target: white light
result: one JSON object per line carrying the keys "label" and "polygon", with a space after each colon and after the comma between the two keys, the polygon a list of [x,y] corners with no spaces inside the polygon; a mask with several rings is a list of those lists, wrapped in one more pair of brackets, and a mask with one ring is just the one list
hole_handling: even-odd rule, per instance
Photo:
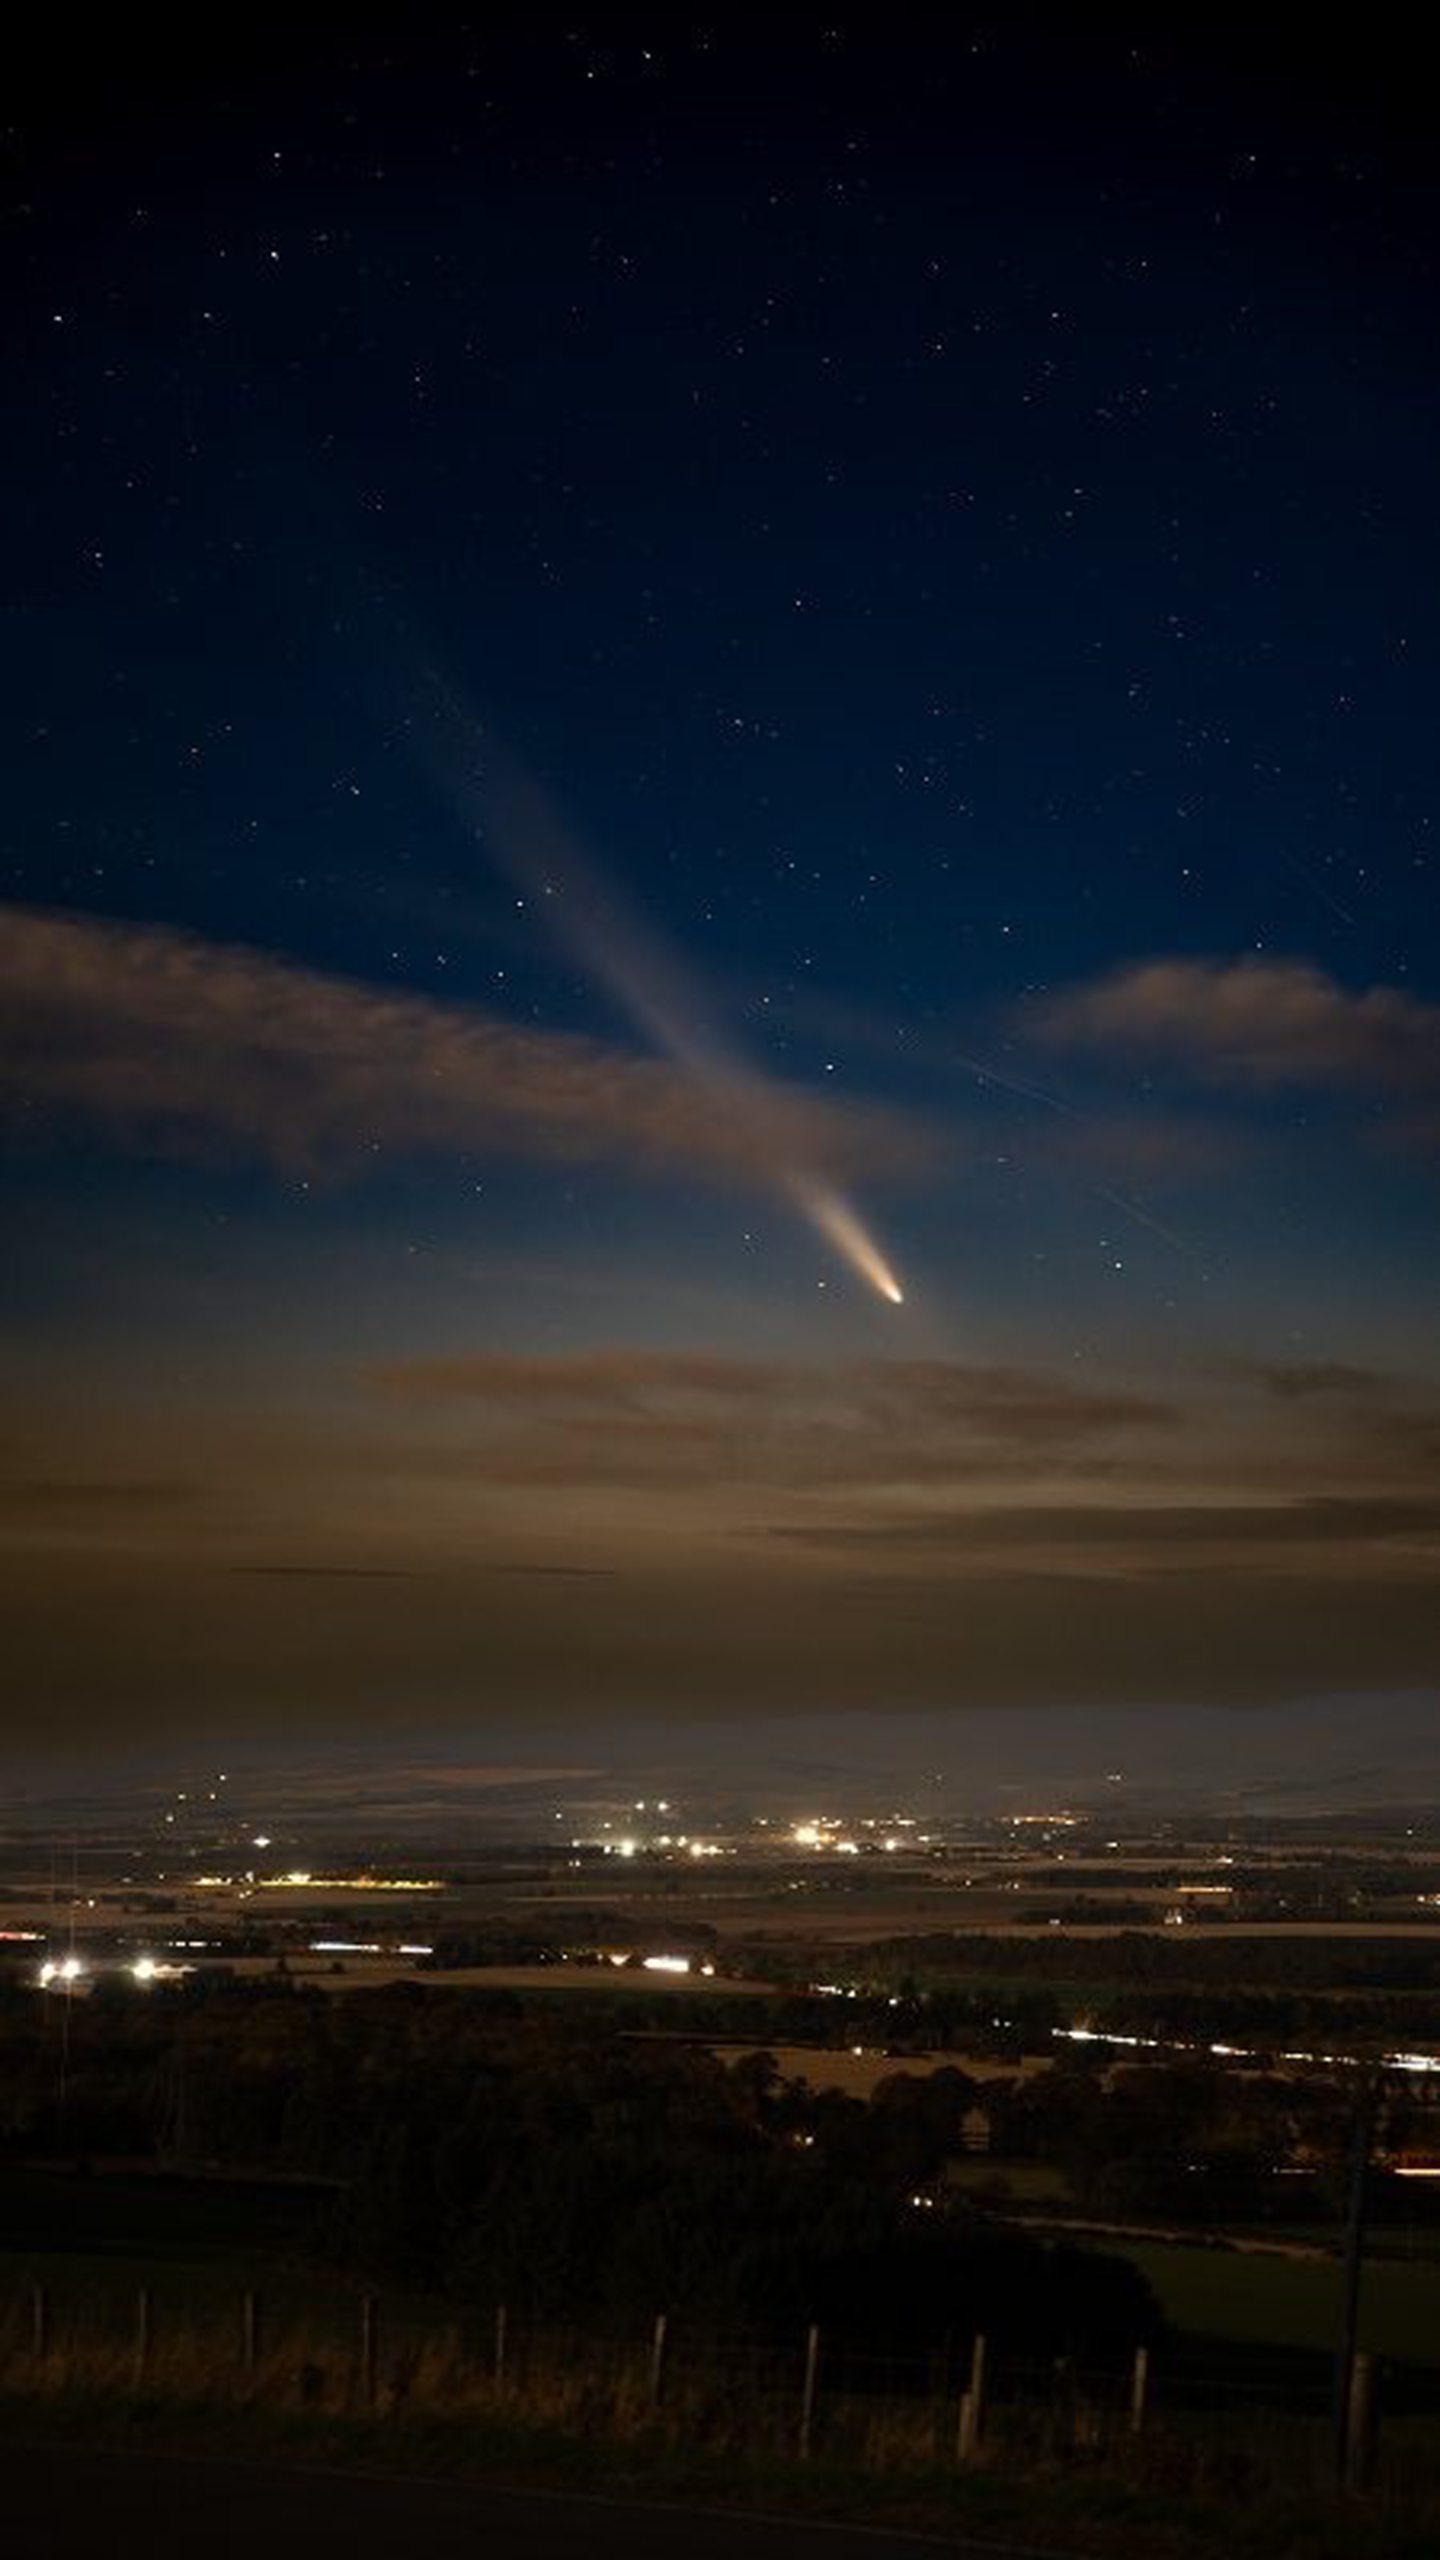
{"label": "white light", "polygon": [[690,1960],[682,1956],[661,1954],[643,1958],[643,1969],[670,1974],[688,1975],[690,1971]]}
{"label": "white light", "polygon": [[158,1970],[156,1960],[150,1956],[141,1956],[134,1961],[130,1969],[133,1979],[138,1983],[145,1984],[154,1980]]}

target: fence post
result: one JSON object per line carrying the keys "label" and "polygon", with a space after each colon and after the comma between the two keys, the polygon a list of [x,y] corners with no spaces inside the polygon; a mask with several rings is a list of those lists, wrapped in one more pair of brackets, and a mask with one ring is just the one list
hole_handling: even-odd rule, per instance
{"label": "fence post", "polygon": [[656,2317],[652,2339],[649,2380],[649,2407],[652,2415],[659,2411],[663,2390],[668,2322],[666,2314],[662,2313]]}
{"label": "fence post", "polygon": [[973,2340],[969,2380],[961,2396],[957,2435],[957,2459],[963,2464],[974,2458],[983,2423],[986,2367],[986,2339],[982,2333]]}
{"label": "fence post", "polygon": [[245,2374],[253,2376],[259,2360],[260,2317],[258,2296],[252,2289],[243,2294],[242,2311],[242,2360]]}
{"label": "fence post", "polygon": [[1346,2411],[1346,2431],[1343,2486],[1352,2493],[1363,2491],[1368,2486],[1372,2465],[1376,2408],[1376,2370],[1374,2356],[1362,2351],[1354,2354]]}
{"label": "fence post", "polygon": [[506,2305],[500,2303],[495,2314],[493,2357],[493,2379],[497,2388],[504,2385],[506,2366],[508,2314]]}
{"label": "fence post", "polygon": [[817,2324],[811,2323],[807,2331],[806,2350],[798,2446],[799,2458],[805,2462],[811,2456],[818,2377],[820,2332]]}
{"label": "fence post", "polygon": [[42,2284],[36,2284],[31,2291],[31,2336],[32,2352],[37,2359],[43,2359],[47,2355],[49,2338],[48,2299],[46,2289]]}
{"label": "fence post", "polygon": [[374,2296],[367,2294],[362,2297],[360,2309],[360,2348],[362,2393],[367,2404],[373,2405],[376,2398],[378,2361],[378,2306]]}
{"label": "fence post", "polygon": [[1372,2072],[1363,2083],[1353,2128],[1343,2264],[1340,2331],[1336,2350],[1332,2399],[1332,2422],[1336,2485],[1346,2486],[1353,2433],[1351,2407],[1355,2392],[1360,2298],[1364,2260],[1370,2157],[1379,2102],[1379,2077]]}
{"label": "fence post", "polygon": [[1129,2427],[1132,2435],[1139,2435],[1143,2429],[1147,2404],[1149,2365],[1149,2349],[1142,2343],[1135,2348],[1132,2370],[1129,2409]]}
{"label": "fence post", "polygon": [[134,2345],[134,2382],[137,2387],[144,2380],[149,2360],[151,2337],[151,2296],[148,2288],[142,2286],[137,2291]]}

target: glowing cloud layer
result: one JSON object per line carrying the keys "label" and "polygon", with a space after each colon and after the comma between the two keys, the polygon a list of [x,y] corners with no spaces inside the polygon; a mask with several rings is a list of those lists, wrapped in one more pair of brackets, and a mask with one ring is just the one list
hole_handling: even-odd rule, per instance
{"label": "glowing cloud layer", "polygon": [[0,940],[0,1118],[31,1133],[88,1123],[128,1146],[181,1159],[258,1158],[293,1176],[358,1174],[407,1153],[451,1154],[474,1148],[561,1162],[606,1161],[725,1182],[767,1181],[777,1159],[818,1165],[831,1182],[908,1157],[913,1135],[885,1114],[841,1109],[829,1099],[765,1083],[727,1094],[671,1057],[641,1057],[580,1035],[531,1031],[468,1006],[348,980],[164,927],[7,907]]}

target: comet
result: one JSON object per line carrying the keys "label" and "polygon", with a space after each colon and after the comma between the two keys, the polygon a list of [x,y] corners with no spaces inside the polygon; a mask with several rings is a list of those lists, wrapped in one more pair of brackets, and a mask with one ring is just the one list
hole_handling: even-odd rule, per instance
{"label": "comet", "polygon": [[[427,671],[429,691],[444,706],[443,738],[430,738],[447,796],[586,973],[615,999],[635,1028],[715,1095],[756,1116],[775,1087],[706,1021],[707,1007],[695,978],[633,912],[558,815],[548,798],[432,668]],[[778,1192],[878,1298],[897,1309],[906,1302],[898,1276],[851,1201],[819,1171],[801,1162],[780,1162],[772,1170]],[[471,741],[484,741],[478,757]]]}
{"label": "comet", "polygon": [[869,1285],[881,1299],[896,1307],[904,1305],[904,1294],[895,1272],[852,1207],[839,1192],[813,1177],[792,1172],[785,1177],[785,1187],[805,1217],[837,1249],[857,1275]]}

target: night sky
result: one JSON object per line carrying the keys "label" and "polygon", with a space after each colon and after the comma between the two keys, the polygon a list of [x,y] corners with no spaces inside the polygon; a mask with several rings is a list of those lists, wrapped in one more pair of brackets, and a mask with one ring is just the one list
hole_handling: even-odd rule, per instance
{"label": "night sky", "polygon": [[52,1756],[310,1748],[587,1763],[693,1742],[736,1768],[786,1743],[903,1772],[1002,1731],[1036,1780],[1129,1732],[1220,1758],[1340,1751],[1383,1774],[1396,1732],[1440,1734],[1440,1184],[1438,235],[1416,71],[1373,19],[1297,61],[1216,37],[1003,11],[925,35],[904,12],[789,13],[777,39],[727,13],[551,14],[381,42],[236,29],[39,56],[17,79],[5,142],[6,554],[0,1031],[6,1099],[4,1562],[11,1777]]}

